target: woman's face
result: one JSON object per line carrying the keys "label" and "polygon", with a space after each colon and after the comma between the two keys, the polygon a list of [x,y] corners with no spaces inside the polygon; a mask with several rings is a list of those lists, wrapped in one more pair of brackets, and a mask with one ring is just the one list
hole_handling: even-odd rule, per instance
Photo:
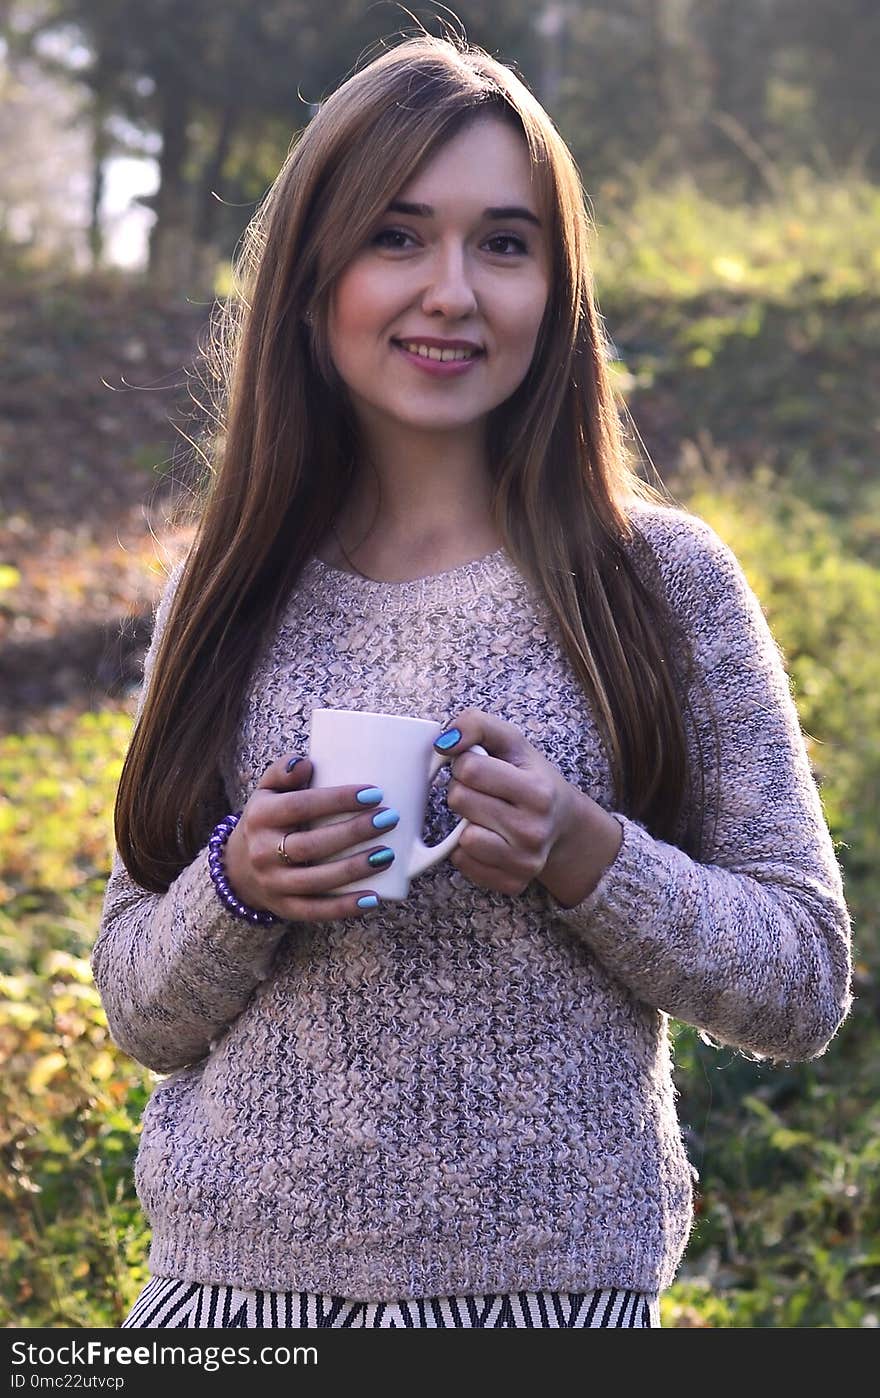
{"label": "woman's face", "polygon": [[[549,234],[536,220],[542,217],[531,185],[528,152],[524,139],[499,118],[483,115],[451,139],[393,201],[428,206],[424,211],[389,209],[336,282],[330,304],[328,329],[331,357],[364,424],[382,432],[394,422],[416,428],[446,430],[476,425],[514,393],[529,369],[549,291]],[[424,344],[425,339],[464,340],[480,351],[463,369],[458,365],[432,372],[399,346]]]}

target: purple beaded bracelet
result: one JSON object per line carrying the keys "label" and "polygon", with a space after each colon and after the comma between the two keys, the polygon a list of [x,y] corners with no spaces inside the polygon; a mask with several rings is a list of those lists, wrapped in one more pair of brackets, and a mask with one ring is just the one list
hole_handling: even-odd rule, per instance
{"label": "purple beaded bracelet", "polygon": [[254,923],[268,926],[282,920],[268,910],[259,910],[248,907],[236,897],[226,876],[222,852],[226,842],[240,819],[242,812],[237,812],[227,816],[216,825],[208,841],[209,853],[208,864],[212,880],[219,897],[225,906],[236,916]]}

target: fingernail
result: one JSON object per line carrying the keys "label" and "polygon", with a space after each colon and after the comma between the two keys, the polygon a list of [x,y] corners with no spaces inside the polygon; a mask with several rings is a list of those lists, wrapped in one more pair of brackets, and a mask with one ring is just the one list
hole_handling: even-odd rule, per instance
{"label": "fingernail", "polygon": [[372,823],[373,827],[379,830],[388,829],[397,823],[400,819],[399,812],[392,808],[380,813],[373,817]]}
{"label": "fingernail", "polygon": [[378,898],[374,895],[367,895],[357,900],[357,906],[363,908],[375,908],[378,904]]}
{"label": "fingernail", "polygon": [[434,742],[434,746],[444,751],[448,751],[458,743],[461,739],[461,732],[456,728],[452,728],[439,736]]}
{"label": "fingernail", "polygon": [[300,756],[296,758],[292,758],[288,763],[286,769],[288,773],[292,772],[294,768],[299,762],[303,760]]}
{"label": "fingernail", "polygon": [[381,801],[384,795],[382,789],[375,787],[369,787],[363,789],[356,794],[356,798],[360,804],[375,804]]}

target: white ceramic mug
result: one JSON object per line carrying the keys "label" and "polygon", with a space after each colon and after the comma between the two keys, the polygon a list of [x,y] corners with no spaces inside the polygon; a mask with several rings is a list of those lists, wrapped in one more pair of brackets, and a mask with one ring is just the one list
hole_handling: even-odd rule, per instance
{"label": "white ceramic mug", "polygon": [[[398,810],[400,817],[398,824],[317,863],[327,863],[382,844],[394,850],[395,859],[387,869],[365,870],[363,877],[328,891],[338,893],[374,888],[381,900],[403,900],[408,896],[411,879],[450,855],[469,822],[462,817],[444,839],[431,847],[422,842],[429,790],[442,765],[455,759],[463,749],[444,755],[432,747],[444,726],[432,720],[351,710],[314,708],[311,715],[308,755],[314,767],[309,789],[355,784],[374,785],[383,790],[383,800],[376,805]],[[308,827],[313,829],[353,818],[351,811],[313,820]],[[474,743],[469,750],[488,755],[484,747]]]}

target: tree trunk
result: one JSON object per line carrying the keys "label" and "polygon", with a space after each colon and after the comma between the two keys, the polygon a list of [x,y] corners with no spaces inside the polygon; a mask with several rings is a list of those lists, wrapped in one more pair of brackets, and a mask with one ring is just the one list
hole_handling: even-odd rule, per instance
{"label": "tree trunk", "polygon": [[183,295],[188,293],[193,241],[189,191],[185,179],[185,162],[188,149],[188,135],[189,99],[176,74],[169,72],[168,80],[160,89],[161,111],[160,127],[162,142],[159,164],[160,183],[155,199],[156,220],[150,233],[148,275],[151,282],[161,293],[178,291]]}
{"label": "tree trunk", "polygon": [[681,152],[682,123],[681,98],[676,77],[672,15],[669,0],[651,0],[648,10],[653,87],[658,135],[657,146],[667,155],[671,167],[679,163]]}
{"label": "tree trunk", "polygon": [[102,94],[97,93],[92,111],[92,138],[91,147],[92,159],[90,205],[90,217],[88,234],[89,250],[92,270],[97,271],[103,263],[105,243],[101,209],[104,193],[106,165],[109,143],[106,127],[106,105]]}
{"label": "tree trunk", "polygon": [[108,115],[114,107],[116,77],[119,67],[118,55],[111,49],[101,46],[90,85],[92,97],[90,114],[91,134],[91,171],[90,216],[88,235],[89,249],[92,268],[97,271],[104,261],[105,241],[102,211],[107,161],[112,144],[107,125]]}
{"label": "tree trunk", "polygon": [[218,207],[215,192],[222,197],[221,187],[223,170],[240,114],[236,103],[226,103],[219,115],[214,146],[202,172],[197,197],[197,210],[190,272],[194,289],[198,292],[213,293],[215,273],[220,254],[215,238]]}

